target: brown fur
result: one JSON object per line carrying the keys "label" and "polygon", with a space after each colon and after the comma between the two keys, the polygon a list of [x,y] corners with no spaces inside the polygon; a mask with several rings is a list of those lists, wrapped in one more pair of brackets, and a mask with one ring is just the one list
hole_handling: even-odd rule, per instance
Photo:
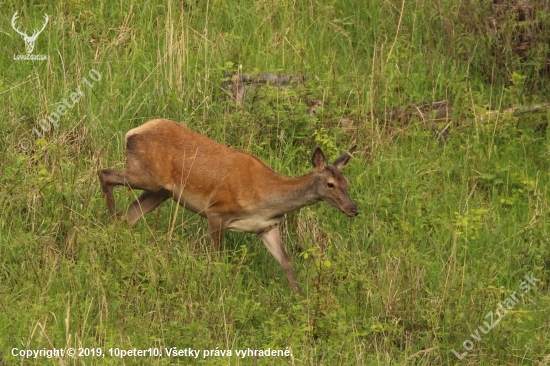
{"label": "brown fur", "polygon": [[278,174],[253,155],[224,146],[208,138],[190,130],[182,124],[158,118],[131,130],[126,135],[126,168],[121,171],[102,169],[98,171],[100,181],[110,214],[114,218],[116,214],[113,189],[117,185],[143,190],[138,199],[131,204],[127,212],[127,218],[131,226],[140,218],[160,205],[168,198],[172,198],[188,210],[207,218],[210,236],[218,250],[225,229],[256,233],[283,268],[294,291],[302,294],[295,278],[289,258],[283,247],[278,227],[285,214],[320,201],[326,202],[349,216],[357,216],[358,209],[349,196],[347,180],[339,170],[348,163],[351,154],[345,153],[331,165],[326,166],[325,157],[319,148],[312,156],[314,172],[298,178],[285,177]]}

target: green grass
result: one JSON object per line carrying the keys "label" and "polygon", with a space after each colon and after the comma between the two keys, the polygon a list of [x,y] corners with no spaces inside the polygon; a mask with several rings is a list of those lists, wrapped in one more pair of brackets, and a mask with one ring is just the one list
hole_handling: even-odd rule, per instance
{"label": "green grass", "polygon": [[[148,2],[54,2],[50,4],[3,2],[4,19],[1,23],[0,91],[0,365],[146,364],[363,365],[415,364],[546,365],[550,360],[550,261],[549,232],[550,142],[545,131],[537,131],[508,115],[484,124],[475,117],[489,110],[548,101],[548,81],[534,76],[530,67],[501,71],[504,76],[489,83],[484,73],[491,55],[480,45],[476,55],[467,54],[473,42],[484,41],[465,33],[460,1],[426,2],[377,1],[365,3],[350,1],[213,1]],[[227,233],[222,255],[211,251],[205,221],[167,202],[131,230],[122,222],[111,225],[96,173],[99,168],[124,166],[124,133],[157,116],[180,121],[215,140],[255,154],[283,175],[296,176],[311,171],[311,153],[320,145],[331,160],[357,142],[359,151],[343,171],[350,181],[350,194],[362,212],[351,221],[324,203],[288,215],[283,227],[283,239],[306,297],[302,300],[291,294],[284,272],[253,234]],[[256,100],[239,108],[220,89],[224,71],[236,71],[239,64],[246,73],[274,72],[309,75],[306,85],[283,89],[272,87],[259,90]],[[444,142],[415,124],[383,123],[380,113],[392,107],[448,98],[453,105],[453,127]],[[460,360],[451,351],[464,352],[463,344],[486,319],[485,315],[514,292],[528,273],[542,280]],[[13,61],[13,55],[26,53],[24,42],[9,25],[15,10],[20,12],[19,24],[28,31],[39,26],[45,12],[51,21],[37,40],[34,54],[48,54],[48,61]],[[71,347],[100,348],[107,356],[24,359],[10,355],[13,348],[39,350]],[[200,357],[117,357],[108,355],[108,349],[146,349],[154,347],[201,350]],[[84,95],[41,140],[31,131],[79,86]],[[236,357],[235,350],[291,350],[290,357]],[[126,207],[138,193],[119,188],[115,193],[118,208]],[[203,358],[202,350],[232,350],[234,355]],[[91,68],[100,72],[101,80],[86,85]],[[306,112],[314,101],[324,102],[313,117]]]}

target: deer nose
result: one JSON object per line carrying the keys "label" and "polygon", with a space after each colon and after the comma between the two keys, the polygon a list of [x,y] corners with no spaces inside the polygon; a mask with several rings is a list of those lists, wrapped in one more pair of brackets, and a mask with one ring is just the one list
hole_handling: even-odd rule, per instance
{"label": "deer nose", "polygon": [[353,206],[349,207],[345,210],[342,211],[349,217],[354,217],[358,215],[359,214],[359,210],[358,210],[357,206]]}

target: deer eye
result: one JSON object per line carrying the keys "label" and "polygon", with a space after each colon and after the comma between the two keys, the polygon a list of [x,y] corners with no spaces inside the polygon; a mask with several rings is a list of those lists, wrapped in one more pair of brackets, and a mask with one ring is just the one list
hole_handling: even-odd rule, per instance
{"label": "deer eye", "polygon": [[334,184],[332,183],[327,183],[328,188],[334,188]]}

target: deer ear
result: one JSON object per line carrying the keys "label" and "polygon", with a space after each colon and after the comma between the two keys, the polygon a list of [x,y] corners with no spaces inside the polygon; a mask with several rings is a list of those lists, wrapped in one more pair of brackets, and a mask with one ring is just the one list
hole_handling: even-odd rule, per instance
{"label": "deer ear", "polygon": [[339,170],[343,168],[348,162],[352,155],[351,154],[355,151],[356,147],[356,145],[355,145],[347,152],[346,152],[339,157],[334,161],[332,165],[336,167]]}
{"label": "deer ear", "polygon": [[315,152],[313,153],[312,160],[312,164],[315,169],[316,172],[322,172],[325,166],[326,162],[325,156],[324,155],[320,148],[316,148]]}

